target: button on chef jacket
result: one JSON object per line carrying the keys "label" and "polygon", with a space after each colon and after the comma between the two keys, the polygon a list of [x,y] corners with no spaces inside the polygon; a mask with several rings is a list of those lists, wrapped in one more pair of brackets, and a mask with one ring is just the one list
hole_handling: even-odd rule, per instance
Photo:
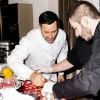
{"label": "button on chef jacket", "polygon": [[[51,44],[46,41],[43,37],[41,33],[41,32],[40,28],[39,28],[31,30],[31,31],[25,36],[20,40],[19,45],[16,45],[14,50],[12,51],[11,55],[7,58],[7,62],[9,66],[13,69],[14,73],[19,76],[23,79],[28,79],[34,70],[38,69],[40,67],[49,67],[56,63],[55,62],[57,59],[57,63],[58,63],[63,60],[66,59],[68,50],[68,47],[66,39],[66,34],[63,30],[59,29],[58,32],[58,34],[54,42],[54,43]],[[46,78],[56,81],[57,79],[56,75],[54,74],[50,74],[50,73],[48,74],[47,74],[42,75]]]}

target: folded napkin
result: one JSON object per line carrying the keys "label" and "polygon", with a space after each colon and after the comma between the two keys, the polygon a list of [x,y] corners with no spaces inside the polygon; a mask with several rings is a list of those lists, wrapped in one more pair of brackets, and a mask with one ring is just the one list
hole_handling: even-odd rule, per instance
{"label": "folded napkin", "polygon": [[2,100],[35,100],[35,98],[31,96],[24,94],[22,94],[15,90],[17,89],[14,88],[7,88],[3,89],[0,89],[0,93],[2,94],[3,98]]}

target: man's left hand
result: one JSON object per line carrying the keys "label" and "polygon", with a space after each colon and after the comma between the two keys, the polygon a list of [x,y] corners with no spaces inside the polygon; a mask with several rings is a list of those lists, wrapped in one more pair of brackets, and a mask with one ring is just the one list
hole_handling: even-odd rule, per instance
{"label": "man's left hand", "polygon": [[41,73],[33,72],[30,77],[30,79],[34,85],[39,86],[43,86],[46,80],[42,75]]}

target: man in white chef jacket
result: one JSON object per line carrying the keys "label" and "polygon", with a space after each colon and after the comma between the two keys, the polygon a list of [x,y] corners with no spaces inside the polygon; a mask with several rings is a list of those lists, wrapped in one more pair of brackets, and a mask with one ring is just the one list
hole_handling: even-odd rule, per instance
{"label": "man in white chef jacket", "polygon": [[16,45],[15,49],[11,52],[11,54],[7,59],[7,63],[13,70],[15,74],[19,76],[23,79],[29,79],[37,86],[41,86],[44,84],[45,80],[45,78],[48,79],[55,81],[57,81],[57,78],[56,73],[51,73],[45,74],[35,72],[41,67],[50,67],[55,64],[56,60],[58,63],[66,59],[68,50],[68,47],[66,39],[66,33],[62,30],[59,27],[59,19],[55,13],[51,11],[44,11],[39,17],[39,23],[40,27],[36,29],[31,30],[29,33],[20,40],[19,45]]}

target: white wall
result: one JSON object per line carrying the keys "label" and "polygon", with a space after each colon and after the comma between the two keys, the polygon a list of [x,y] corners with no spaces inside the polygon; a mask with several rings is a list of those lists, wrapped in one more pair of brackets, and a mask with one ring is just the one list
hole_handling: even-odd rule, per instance
{"label": "white wall", "polygon": [[58,16],[58,0],[48,0],[48,6],[49,10],[54,11],[55,11],[55,12]]}
{"label": "white wall", "polygon": [[41,12],[42,13],[44,11],[49,10],[54,11],[58,16],[58,0],[8,0],[9,2],[9,4],[16,3],[28,3],[33,5],[33,24],[34,28],[38,27],[38,18]]}
{"label": "white wall", "polygon": [[[91,3],[100,11],[100,0],[83,0],[84,1],[89,1]],[[82,0],[78,0],[81,1],[82,1]]]}

